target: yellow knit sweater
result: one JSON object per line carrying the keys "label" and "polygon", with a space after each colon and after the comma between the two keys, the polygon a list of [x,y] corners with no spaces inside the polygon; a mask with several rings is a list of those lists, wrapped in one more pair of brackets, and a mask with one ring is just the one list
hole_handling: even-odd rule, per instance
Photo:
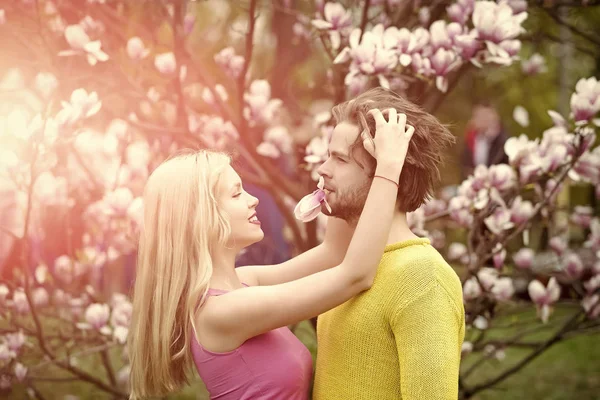
{"label": "yellow knit sweater", "polygon": [[461,284],[455,272],[431,245],[428,239],[414,239],[386,246],[383,256],[372,288],[319,317],[317,330],[318,338],[318,350],[313,400],[390,400],[394,399],[417,400],[458,399],[458,378],[461,349],[464,337],[464,313]]}

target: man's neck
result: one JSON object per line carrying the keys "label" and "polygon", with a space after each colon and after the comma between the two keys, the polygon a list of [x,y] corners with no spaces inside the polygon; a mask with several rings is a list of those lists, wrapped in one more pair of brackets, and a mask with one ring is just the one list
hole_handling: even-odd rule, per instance
{"label": "man's neck", "polygon": [[[396,211],[394,214],[389,234],[388,236],[387,245],[418,238],[420,238],[410,230],[407,220],[406,213]],[[355,230],[358,220],[351,222],[347,221],[351,227]]]}
{"label": "man's neck", "polygon": [[419,238],[410,229],[407,220],[406,213],[401,212],[397,211],[394,214],[387,243],[388,245],[412,239]]}

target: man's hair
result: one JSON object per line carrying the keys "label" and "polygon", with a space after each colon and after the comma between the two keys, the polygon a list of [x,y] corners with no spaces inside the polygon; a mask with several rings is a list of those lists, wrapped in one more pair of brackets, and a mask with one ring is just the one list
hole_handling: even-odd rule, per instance
{"label": "man's hair", "polygon": [[[409,147],[405,163],[400,178],[398,196],[399,210],[403,212],[410,212],[415,210],[433,195],[435,183],[440,179],[439,167],[443,160],[442,154],[446,148],[455,143],[455,136],[433,116],[411,102],[390,90],[379,88],[374,88],[363,93],[354,99],[337,105],[332,110],[336,123],[347,122],[357,125],[360,132],[367,129],[373,138],[376,131],[373,117],[367,114],[369,110],[377,108],[382,111],[391,108],[396,108],[397,112],[407,114],[407,123],[415,128]],[[360,133],[356,140],[350,147],[350,154],[356,161],[355,152],[363,153],[362,159],[367,160],[372,175],[375,170],[376,160],[367,153],[362,144],[362,139]]]}

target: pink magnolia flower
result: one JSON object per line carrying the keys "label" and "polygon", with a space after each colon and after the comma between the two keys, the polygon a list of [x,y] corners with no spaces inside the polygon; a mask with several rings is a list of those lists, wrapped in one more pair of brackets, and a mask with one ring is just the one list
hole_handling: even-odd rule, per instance
{"label": "pink magnolia flower", "polygon": [[[431,24],[429,29],[430,33],[430,44],[434,53],[440,48],[447,49],[452,49],[453,43],[452,39],[449,32],[451,30],[454,36],[459,33],[461,33],[461,29],[459,24],[454,23],[447,25],[446,21],[442,20],[437,20]],[[458,31],[457,33],[455,26],[458,25]],[[454,26],[450,30],[450,25]]]}
{"label": "pink magnolia flower", "polygon": [[489,167],[488,172],[488,178],[491,186],[494,187],[500,191],[505,191],[509,189],[513,188],[516,183],[516,174],[513,168],[506,164],[497,164]]}
{"label": "pink magnolia flower", "polygon": [[555,303],[560,297],[561,289],[554,277],[551,277],[546,287],[537,280],[531,281],[528,286],[528,292],[531,299],[536,305],[538,310],[538,314],[544,323],[546,323],[552,310],[551,305]]}
{"label": "pink magnolia flower", "polygon": [[589,227],[590,229],[590,233],[584,245],[586,247],[596,250],[600,249],[600,219],[596,218],[593,218],[590,223]]}
{"label": "pink magnolia flower", "polygon": [[126,48],[128,56],[133,60],[140,60],[144,58],[149,54],[149,50],[144,46],[144,44],[140,38],[136,36],[131,38],[128,40]]}
{"label": "pink magnolia flower", "polygon": [[600,83],[594,76],[587,79],[583,78],[578,81],[576,85],[576,92],[572,94],[570,102],[571,106],[571,109],[575,122],[584,121],[588,121],[600,111]]}
{"label": "pink magnolia flower", "polygon": [[472,300],[480,296],[482,292],[481,287],[477,281],[476,277],[470,277],[463,285],[463,297],[465,301]]}
{"label": "pink magnolia flower", "polygon": [[431,76],[435,74],[435,70],[432,68],[431,61],[428,57],[423,57],[420,53],[414,53],[412,56],[412,63],[411,61],[412,68],[415,72],[424,76]]}
{"label": "pink magnolia flower", "polygon": [[515,291],[512,279],[508,277],[503,277],[498,279],[497,279],[492,288],[491,291],[495,298],[499,301],[508,301],[513,296]]}
{"label": "pink magnolia flower", "polygon": [[13,306],[16,312],[20,314],[25,314],[29,312],[30,311],[30,307],[25,293],[23,290],[16,290],[13,295]]}
{"label": "pink magnolia flower", "polygon": [[262,141],[256,148],[256,152],[260,155],[270,158],[277,158],[282,154],[279,150],[276,145],[271,142],[267,141]]}
{"label": "pink magnolia flower", "polygon": [[588,293],[593,293],[596,289],[600,288],[600,274],[597,274],[584,283],[584,286]]}
{"label": "pink magnolia flower", "polygon": [[590,226],[593,216],[594,210],[589,206],[583,206],[579,205],[575,207],[574,212],[571,216],[571,222],[579,226],[586,228]]}
{"label": "pink magnolia flower", "polygon": [[99,20],[94,20],[91,16],[87,15],[79,21],[79,25],[83,27],[84,30],[88,33],[103,34],[105,31],[105,27],[103,23]]}
{"label": "pink magnolia flower", "polygon": [[16,377],[18,381],[22,382],[25,378],[28,370],[24,365],[18,362],[15,365],[14,369],[15,377]]}
{"label": "pink magnolia flower", "polygon": [[423,205],[424,215],[427,216],[431,216],[436,214],[441,213],[447,210],[447,205],[445,201],[441,199],[430,199]]}
{"label": "pink magnolia flower", "polygon": [[418,16],[419,22],[422,25],[427,25],[429,22],[431,18],[431,12],[429,7],[421,7],[418,12]]}
{"label": "pink magnolia flower", "polygon": [[524,31],[521,25],[527,17],[527,12],[514,13],[512,8],[507,4],[502,2],[498,3],[491,1],[477,1],[474,6],[474,10],[472,18],[473,24],[478,31],[480,39],[490,42],[498,44],[505,40],[509,40],[515,38]]}
{"label": "pink magnolia flower", "polygon": [[506,255],[507,254],[506,249],[502,248],[501,244],[499,242],[494,249],[493,261],[494,267],[497,269],[501,269],[503,266],[505,261]]}
{"label": "pink magnolia flower", "polygon": [[526,0],[505,0],[508,5],[512,8],[514,13],[517,14],[528,10],[528,4]]}
{"label": "pink magnolia flower", "polygon": [[582,260],[576,253],[570,253],[565,256],[562,263],[562,267],[568,276],[574,279],[578,279],[582,274],[584,270],[584,266]]}
{"label": "pink magnolia flower", "polygon": [[491,268],[486,267],[479,270],[477,274],[477,277],[484,290],[489,291],[493,287],[496,282],[498,278],[498,270]]}
{"label": "pink magnolia flower", "polygon": [[337,50],[340,46],[341,42],[341,36],[347,32],[352,25],[352,10],[346,10],[340,3],[327,2],[324,7],[324,19],[315,19],[311,21],[312,25],[318,29],[328,31],[331,43],[333,49]]}
{"label": "pink magnolia flower", "polygon": [[282,105],[282,101],[279,99],[271,99],[271,88],[269,82],[265,80],[256,80],[251,83],[250,87],[246,93],[244,93],[244,100],[246,104],[243,112],[246,119],[251,127],[261,124],[267,124],[271,123]]}
{"label": "pink magnolia flower", "polygon": [[499,235],[506,230],[508,230],[514,227],[514,224],[511,220],[511,214],[509,210],[503,207],[499,207],[494,211],[492,215],[484,219],[485,224],[494,234]]}
{"label": "pink magnolia flower", "polygon": [[566,249],[567,248],[567,244],[565,239],[559,236],[554,236],[556,237],[551,238],[549,242],[550,247],[556,254],[560,256]]}
{"label": "pink magnolia flower", "polygon": [[32,292],[32,301],[34,305],[38,307],[42,307],[47,305],[49,301],[49,295],[45,288],[41,287],[37,287],[39,288],[35,288]]}
{"label": "pink magnolia flower", "polygon": [[468,20],[472,13],[474,9],[474,0],[459,0],[446,8],[446,10],[448,15],[451,20],[460,24],[464,26]]}
{"label": "pink magnolia flower", "polygon": [[277,149],[286,154],[289,154],[293,149],[293,140],[288,130],[284,125],[279,125],[268,128],[263,135],[265,141],[269,142],[275,145]]}
{"label": "pink magnolia flower", "polygon": [[26,335],[21,331],[17,331],[19,332],[6,334],[4,337],[4,341],[9,350],[14,352],[18,352],[26,342]]}
{"label": "pink magnolia flower", "polygon": [[106,325],[109,319],[110,313],[110,309],[108,305],[104,304],[94,303],[87,307],[85,314],[85,320],[92,328],[96,329],[100,329]]}
{"label": "pink magnolia flower", "polygon": [[[202,92],[202,99],[207,103],[212,105],[217,104],[214,97],[212,91],[207,87],[205,87]],[[222,84],[216,84],[214,90],[222,102],[227,101],[229,96],[226,90]]]}
{"label": "pink magnolia flower", "polygon": [[511,221],[518,225],[519,225],[527,221],[533,216],[534,210],[533,204],[531,202],[522,200],[521,196],[517,196],[513,202],[511,206]]}
{"label": "pink magnolia flower", "polygon": [[489,327],[489,323],[487,319],[484,317],[480,315],[478,316],[477,316],[473,322],[473,326],[477,329],[481,330],[485,330]]}
{"label": "pink magnolia flower", "polygon": [[101,43],[99,40],[95,41],[91,41],[85,30],[81,25],[80,24],[67,26],[64,32],[65,37],[71,48],[71,50],[66,50],[59,52],[59,56],[67,56],[79,54],[85,54],[90,65],[94,65],[99,61],[103,62],[108,60],[109,56],[101,50]]}
{"label": "pink magnolia flower", "polygon": [[398,60],[401,65],[405,67],[409,65],[412,61],[411,53],[415,51],[416,43],[416,38],[408,29],[404,28],[399,29],[393,26],[385,29],[383,40],[386,48],[395,50],[399,55]]}
{"label": "pink magnolia flower", "polygon": [[474,217],[470,209],[472,205],[472,201],[465,196],[457,196],[450,200],[449,206],[450,214],[452,219],[462,226],[467,227],[471,225],[473,221]]}
{"label": "pink magnolia flower", "polygon": [[193,30],[196,20],[196,16],[192,14],[186,14],[184,18],[183,24],[184,32],[186,35],[190,34]]}
{"label": "pink magnolia flower", "polygon": [[513,260],[515,264],[518,268],[525,269],[529,269],[532,267],[535,254],[533,250],[529,248],[523,248],[513,255]]}
{"label": "pink magnolia flower", "polygon": [[595,150],[594,151],[585,153],[582,155],[574,166],[569,172],[569,177],[576,181],[585,181],[594,184],[600,183],[600,153]]}
{"label": "pink magnolia flower", "polygon": [[538,53],[534,53],[529,59],[523,60],[521,62],[522,71],[527,75],[538,75],[536,74],[547,72],[547,68],[544,57]]}
{"label": "pink magnolia flower", "polygon": [[478,38],[478,34],[476,30],[473,30],[468,33],[458,35],[454,37],[454,43],[461,57],[466,60],[470,60],[475,66],[482,67],[476,59],[476,55],[482,48],[482,43]]}
{"label": "pink magnolia flower", "polygon": [[440,91],[445,93],[448,88],[448,81],[446,77],[447,74],[458,67],[461,62],[457,54],[452,50],[445,50],[444,48],[440,47],[430,59],[431,67],[437,76],[436,79],[436,86]]}
{"label": "pink magnolia flower", "polygon": [[513,113],[513,118],[520,126],[525,127],[529,126],[529,114],[526,109],[522,106],[519,105],[514,108]]}
{"label": "pink magnolia flower", "polygon": [[170,75],[174,73],[176,69],[177,65],[175,56],[172,52],[169,52],[156,55],[154,64],[156,68],[161,74],[166,75]]}
{"label": "pink magnolia flower", "polygon": [[317,187],[318,189],[302,198],[295,207],[294,212],[296,218],[303,222],[308,222],[316,218],[321,211],[321,203],[324,203],[329,211],[332,212],[326,200],[326,196],[324,190],[324,181],[323,177],[320,177]]}
{"label": "pink magnolia flower", "polygon": [[10,360],[16,357],[17,355],[14,351],[10,350],[7,344],[3,343],[0,343],[0,361],[3,361]]}
{"label": "pink magnolia flower", "polygon": [[62,108],[57,114],[56,119],[61,126],[73,124],[80,119],[90,117],[98,113],[103,103],[99,100],[96,92],[92,92],[88,93],[85,89],[80,88],[73,91],[70,98],[70,102],[61,102]]}
{"label": "pink magnolia flower", "polygon": [[473,24],[479,35],[479,39],[485,42],[489,54],[486,58],[486,62],[492,62],[504,65],[510,65],[514,57],[520,48],[520,42],[516,41],[510,42],[525,30],[520,26],[527,17],[526,11],[514,15],[512,8],[504,2],[498,3],[491,1],[479,1],[475,3],[472,19]]}
{"label": "pink magnolia flower", "polygon": [[600,314],[600,295],[594,294],[585,297],[582,302],[582,306],[589,318],[593,319],[597,318]]}
{"label": "pink magnolia flower", "polygon": [[462,243],[455,242],[449,245],[447,256],[448,260],[452,261],[460,259],[462,257],[467,254],[467,247]]}
{"label": "pink magnolia flower", "polygon": [[351,60],[349,71],[345,79],[347,85],[355,75],[372,75],[377,76],[382,86],[389,87],[389,83],[384,75],[390,72],[397,66],[398,60],[397,52],[393,49],[386,47],[384,41],[384,28],[382,24],[378,24],[372,30],[364,32],[361,39],[361,32],[358,28],[353,30],[349,37],[349,47],[344,48],[338,55],[333,63],[341,63]]}
{"label": "pink magnolia flower", "polygon": [[509,163],[514,166],[518,166],[527,156],[537,148],[539,144],[539,140],[530,141],[526,135],[523,134],[518,137],[513,137],[509,138],[505,144],[504,149],[509,159]]}
{"label": "pink magnolia flower", "polygon": [[472,352],[473,348],[474,347],[472,342],[466,341],[464,341],[461,347],[461,354],[468,354]]}
{"label": "pink magnolia flower", "polygon": [[234,78],[238,78],[243,68],[245,60],[243,56],[237,55],[236,56],[235,51],[232,47],[228,47],[223,49],[218,53],[214,57],[215,62],[225,70],[230,76]]}
{"label": "pink magnolia flower", "polygon": [[127,327],[121,326],[116,326],[113,331],[113,339],[118,343],[124,345],[127,341],[127,339],[129,330]]}
{"label": "pink magnolia flower", "polygon": [[200,136],[203,138],[208,147],[216,149],[225,149],[229,143],[239,138],[239,134],[231,121],[225,121],[220,117],[205,117],[201,122]]}
{"label": "pink magnolia flower", "polygon": [[58,81],[56,77],[52,74],[47,72],[41,72],[36,75],[35,80],[35,88],[41,93],[44,98],[48,98],[54,91],[58,86]]}
{"label": "pink magnolia flower", "polygon": [[113,327],[121,326],[124,327],[129,327],[132,314],[132,305],[127,299],[119,301],[116,305],[113,306],[113,310],[110,318],[110,322]]}
{"label": "pink magnolia flower", "polygon": [[312,138],[306,148],[306,156],[304,157],[304,161],[310,164],[314,165],[319,164],[323,162],[327,159],[328,149],[328,142],[326,137],[322,136],[317,136]]}

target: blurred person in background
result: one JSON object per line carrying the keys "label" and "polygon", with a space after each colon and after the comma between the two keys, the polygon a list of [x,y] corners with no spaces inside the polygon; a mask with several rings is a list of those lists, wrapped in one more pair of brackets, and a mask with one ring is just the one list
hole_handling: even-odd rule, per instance
{"label": "blurred person in background", "polygon": [[465,144],[462,159],[463,159],[462,178],[465,179],[473,173],[475,167],[479,165],[489,166],[508,162],[508,158],[504,150],[504,145],[508,138],[507,134],[502,123],[500,115],[494,106],[487,102],[480,102],[474,106],[471,118],[468,123],[465,138]]}

